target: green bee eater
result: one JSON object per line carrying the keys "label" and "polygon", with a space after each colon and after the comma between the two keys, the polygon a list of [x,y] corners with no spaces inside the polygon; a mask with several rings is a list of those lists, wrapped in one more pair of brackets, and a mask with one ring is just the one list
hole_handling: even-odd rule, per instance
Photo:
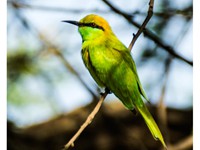
{"label": "green bee eater", "polygon": [[129,50],[116,36],[113,32],[107,21],[98,15],[91,14],[78,21],[68,21],[70,20],[62,21],[78,26],[78,30],[81,35],[82,39],[82,50],[81,52],[83,61],[86,67],[94,79],[100,87],[104,87],[108,89],[112,92],[119,98],[126,108],[132,111],[135,108],[140,112],[153,136],[156,140],[160,140],[164,147],[166,148],[165,142],[159,129],[157,125],[152,116],[143,102],[142,97],[148,101],[148,99],[143,89],[138,76],[135,63],[131,55]]}

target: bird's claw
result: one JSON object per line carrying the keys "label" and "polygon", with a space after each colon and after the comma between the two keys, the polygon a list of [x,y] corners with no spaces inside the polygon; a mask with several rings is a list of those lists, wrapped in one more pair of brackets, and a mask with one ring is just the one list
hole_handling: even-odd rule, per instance
{"label": "bird's claw", "polygon": [[106,87],[105,90],[106,93],[111,94],[113,92],[109,91],[111,90]]}
{"label": "bird's claw", "polygon": [[137,113],[136,109],[132,109],[131,112],[135,115],[137,115]]}
{"label": "bird's claw", "polygon": [[100,94],[102,96],[106,93],[111,94],[112,93],[106,86],[104,94],[102,91]]}

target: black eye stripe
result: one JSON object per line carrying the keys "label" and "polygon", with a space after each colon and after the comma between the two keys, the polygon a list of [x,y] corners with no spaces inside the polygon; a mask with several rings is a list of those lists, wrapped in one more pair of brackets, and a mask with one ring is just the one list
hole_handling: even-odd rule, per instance
{"label": "black eye stripe", "polygon": [[81,26],[88,26],[93,28],[97,28],[103,30],[104,32],[104,28],[94,23],[82,23],[78,25]]}

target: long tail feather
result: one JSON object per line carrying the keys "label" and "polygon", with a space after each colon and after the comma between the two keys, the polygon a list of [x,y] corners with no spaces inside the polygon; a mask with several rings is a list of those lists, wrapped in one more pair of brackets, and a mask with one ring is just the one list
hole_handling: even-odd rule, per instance
{"label": "long tail feather", "polygon": [[160,141],[165,148],[167,149],[167,147],[165,143],[162,135],[157,125],[152,116],[145,105],[145,104],[140,105],[142,104],[138,105],[136,105],[136,107],[141,114],[145,121],[155,140],[160,140]]}

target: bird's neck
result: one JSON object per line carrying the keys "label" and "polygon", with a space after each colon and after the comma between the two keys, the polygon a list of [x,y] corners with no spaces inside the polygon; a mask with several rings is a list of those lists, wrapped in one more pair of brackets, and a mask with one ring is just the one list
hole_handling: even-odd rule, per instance
{"label": "bird's neck", "polygon": [[92,49],[92,48],[101,46],[102,47],[107,47],[113,45],[115,42],[115,44],[120,43],[120,42],[113,32],[109,32],[102,34],[98,34],[98,37],[97,35],[93,36],[89,34],[82,34],[81,32],[82,40],[82,49],[88,48]]}
{"label": "bird's neck", "polygon": [[83,39],[82,44],[82,49],[93,49],[91,48],[96,47],[102,45],[103,47],[104,42],[104,38],[98,38],[96,39]]}

